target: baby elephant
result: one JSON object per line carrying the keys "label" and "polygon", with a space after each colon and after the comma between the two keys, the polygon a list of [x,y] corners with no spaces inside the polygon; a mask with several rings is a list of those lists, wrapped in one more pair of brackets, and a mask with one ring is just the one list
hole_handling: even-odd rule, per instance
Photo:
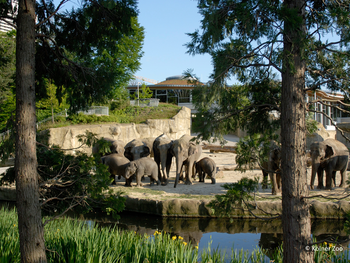
{"label": "baby elephant", "polygon": [[195,166],[196,172],[193,177],[195,178],[196,174],[198,173],[199,178],[199,182],[204,182],[204,179],[206,174],[211,178],[212,184],[215,184],[216,182],[215,176],[216,174],[216,164],[211,158],[205,157],[203,158],[197,162],[196,162]]}
{"label": "baby elephant", "polygon": [[152,159],[148,157],[144,157],[139,159],[132,161],[126,166],[125,171],[125,178],[128,179],[133,175],[135,174],[136,176],[137,187],[142,186],[141,180],[144,175],[148,175],[151,179],[151,185],[155,184],[154,183],[154,179],[156,181],[158,186],[160,184],[160,180],[158,178],[158,167],[156,162]]}
{"label": "baby elephant", "polygon": [[[115,184],[115,176],[124,176],[125,172],[125,169],[127,165],[130,161],[125,157],[118,155],[120,154],[112,153],[114,154],[107,155],[101,158],[101,162],[109,167],[109,171],[113,180],[112,184]],[[126,186],[131,186],[131,180],[133,179],[129,178],[131,179],[126,179]]]}
{"label": "baby elephant", "polygon": [[[108,168],[109,172],[113,178],[113,180],[112,184],[115,184],[115,177],[116,175],[120,176],[124,176],[125,172],[125,169],[130,160],[116,153],[112,153],[112,154],[104,156],[101,158],[101,162],[109,167]],[[133,179],[129,178],[131,179],[126,179],[125,185],[127,186],[131,186],[131,180]]]}

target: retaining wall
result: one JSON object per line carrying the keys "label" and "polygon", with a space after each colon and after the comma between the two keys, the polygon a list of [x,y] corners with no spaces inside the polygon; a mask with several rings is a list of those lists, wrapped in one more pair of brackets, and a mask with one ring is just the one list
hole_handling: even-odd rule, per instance
{"label": "retaining wall", "polygon": [[[78,135],[83,135],[87,130],[98,135],[98,137],[105,137],[122,140],[126,143],[134,139],[139,138],[156,137],[164,133],[172,139],[179,139],[182,135],[191,133],[191,109],[184,107],[182,107],[178,114],[170,119],[148,119],[145,124],[138,124],[130,123],[126,124],[114,123],[90,125],[77,125],[50,129],[41,133],[42,136],[46,136],[48,139],[47,143],[50,145],[57,145],[64,149],[73,149],[68,152],[74,153],[74,149],[78,148],[81,144],[78,140]],[[91,154],[91,147],[82,147],[77,150]]]}

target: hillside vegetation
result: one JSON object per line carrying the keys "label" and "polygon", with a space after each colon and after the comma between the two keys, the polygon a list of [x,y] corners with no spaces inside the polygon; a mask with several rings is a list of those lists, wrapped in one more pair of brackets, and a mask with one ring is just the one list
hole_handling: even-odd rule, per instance
{"label": "hillside vegetation", "polygon": [[86,124],[95,124],[112,122],[121,123],[135,123],[137,124],[146,122],[147,119],[168,119],[174,117],[178,112],[182,108],[176,105],[163,103],[159,103],[158,107],[150,107],[128,106],[115,108],[112,104],[109,112],[109,116],[99,115],[86,115],[82,113],[71,115],[66,118],[65,116],[56,116],[54,123],[50,120],[40,125],[39,130],[42,130],[50,128],[67,126],[71,125]]}

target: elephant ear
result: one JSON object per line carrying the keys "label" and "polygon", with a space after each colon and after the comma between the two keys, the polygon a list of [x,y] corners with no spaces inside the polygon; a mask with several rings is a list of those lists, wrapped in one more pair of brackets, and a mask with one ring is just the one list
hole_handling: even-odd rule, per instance
{"label": "elephant ear", "polygon": [[326,145],[325,156],[325,158],[328,158],[334,155],[334,152],[333,147],[332,147],[328,145]]}
{"label": "elephant ear", "polygon": [[130,168],[133,173],[135,173],[137,169],[137,165],[136,162],[131,162],[130,164]]}
{"label": "elephant ear", "polygon": [[150,155],[151,151],[150,153],[150,148],[148,146],[144,145],[143,148],[143,152],[142,152],[140,157],[148,157],[146,156]]}
{"label": "elephant ear", "polygon": [[131,161],[133,161],[133,157],[131,153],[131,151],[132,147],[125,147],[124,156]]}

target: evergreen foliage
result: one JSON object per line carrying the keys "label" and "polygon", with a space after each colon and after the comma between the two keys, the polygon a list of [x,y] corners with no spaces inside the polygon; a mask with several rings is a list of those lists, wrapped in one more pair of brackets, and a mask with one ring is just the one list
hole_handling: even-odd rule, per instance
{"label": "evergreen foliage", "polygon": [[15,77],[15,32],[13,31],[8,33],[4,33],[0,32],[0,132],[5,129],[6,123],[10,116],[14,114],[15,108],[15,94],[14,96],[15,85],[14,81]]}
{"label": "evergreen foliage", "polygon": [[[306,177],[306,110],[310,110],[305,103],[306,88],[314,90],[324,88],[341,91],[347,96],[349,91],[350,23],[350,6],[348,1],[312,1],[294,0],[274,1],[198,0],[199,11],[202,16],[201,29],[189,34],[191,42],[187,44],[189,54],[211,54],[214,67],[211,84],[201,89],[208,103],[207,108],[199,108],[198,116],[206,116],[201,120],[202,126],[199,136],[206,139],[213,135],[222,139],[221,135],[240,127],[245,128],[249,135],[258,134],[272,134],[277,131],[274,118],[270,113],[275,110],[280,121],[282,188],[283,251],[284,255],[283,262],[313,262],[313,254],[305,250],[305,246],[311,243],[311,231],[309,205],[302,197],[308,196]],[[250,91],[242,92],[249,102],[237,103],[237,96],[231,96],[231,89],[238,90],[226,85],[227,79],[234,77]],[[275,88],[280,85],[281,98],[273,96]],[[262,98],[256,105],[256,98]],[[244,111],[244,118],[239,117]]]}
{"label": "evergreen foliage", "polygon": [[[228,0],[218,1],[199,1],[198,8],[203,17],[202,24],[202,31],[196,31],[188,34],[193,40],[187,44],[189,54],[199,54],[208,53],[212,55],[214,70],[212,77],[213,81],[206,86],[199,86],[194,92],[193,99],[199,112],[197,116],[198,123],[194,127],[197,132],[207,140],[212,135],[219,137],[223,134],[234,131],[238,128],[246,130],[250,136],[255,133],[272,133],[277,131],[280,126],[278,118],[271,119],[271,111],[280,112],[281,96],[281,74],[283,70],[283,63],[291,63],[282,59],[285,52],[283,42],[283,22],[290,16],[292,28],[302,22],[298,20],[293,10],[289,10],[283,5],[283,1],[268,1],[240,2]],[[348,49],[349,37],[349,17],[343,15],[349,12],[349,8],[344,2],[340,3],[332,1],[322,4],[307,1],[305,6],[306,10],[305,16],[308,34],[304,40],[293,39],[298,45],[304,44],[304,49],[302,57],[306,62],[306,88],[311,89],[327,88],[331,90],[343,91],[346,98],[348,97],[349,80],[348,75],[350,53]],[[234,77],[245,85],[236,85],[230,86],[226,84],[226,80]],[[313,129],[315,125],[310,122]]]}

